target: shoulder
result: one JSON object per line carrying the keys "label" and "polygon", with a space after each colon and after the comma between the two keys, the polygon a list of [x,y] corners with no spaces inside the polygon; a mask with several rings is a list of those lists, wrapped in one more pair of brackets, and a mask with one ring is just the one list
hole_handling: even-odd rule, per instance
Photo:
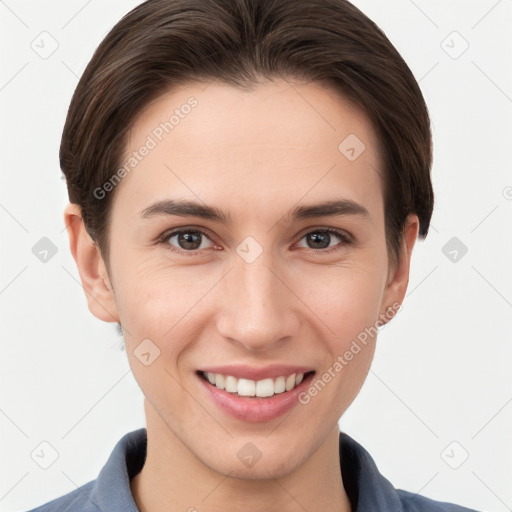
{"label": "shoulder", "polygon": [[402,490],[396,490],[403,508],[403,512],[477,512],[476,510],[450,503],[433,500],[423,496]]}
{"label": "shoulder", "polygon": [[395,488],[392,483],[381,474],[375,462],[366,449],[356,441],[344,432],[340,432],[340,460],[343,483],[355,511],[379,510],[381,512],[476,512],[478,511],[451,503],[438,501],[407,491]]}
{"label": "shoulder", "polygon": [[92,480],[64,495],[27,512],[114,512],[122,510],[124,512],[139,512],[131,494],[130,481],[141,469],[145,460],[147,444],[147,436],[145,427],[124,435],[117,443],[96,479]]}
{"label": "shoulder", "polygon": [[91,498],[92,491],[96,482],[95,480],[94,480],[74,490],[49,502],[27,512],[62,512],[66,511],[81,512],[98,512],[100,509]]}

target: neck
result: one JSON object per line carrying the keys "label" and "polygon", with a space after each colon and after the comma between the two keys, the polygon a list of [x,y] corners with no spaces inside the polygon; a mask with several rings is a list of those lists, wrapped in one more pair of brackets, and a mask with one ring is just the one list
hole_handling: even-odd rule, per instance
{"label": "neck", "polygon": [[139,509],[145,512],[181,511],[196,512],[211,512],[218,511],[233,512],[246,509],[255,512],[267,512],[274,509],[283,512],[331,512],[351,512],[350,503],[343,486],[339,456],[339,431],[337,427],[331,431],[325,440],[313,454],[289,473],[277,479],[269,475],[269,479],[239,479],[217,472],[201,462],[164,423],[157,413],[146,401],[147,437],[147,455],[143,470],[130,481],[132,494]]}

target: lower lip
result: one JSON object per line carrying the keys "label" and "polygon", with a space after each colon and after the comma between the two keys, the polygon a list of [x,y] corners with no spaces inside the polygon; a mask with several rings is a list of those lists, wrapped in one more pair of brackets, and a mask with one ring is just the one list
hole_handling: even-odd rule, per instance
{"label": "lower lip", "polygon": [[197,376],[205,390],[221,410],[234,417],[249,422],[265,422],[276,418],[284,414],[296,405],[299,404],[298,397],[309,385],[315,373],[310,373],[304,377],[303,381],[292,390],[274,395],[266,398],[250,397],[242,397],[237,394],[232,393],[222,390],[211,384],[201,376]]}

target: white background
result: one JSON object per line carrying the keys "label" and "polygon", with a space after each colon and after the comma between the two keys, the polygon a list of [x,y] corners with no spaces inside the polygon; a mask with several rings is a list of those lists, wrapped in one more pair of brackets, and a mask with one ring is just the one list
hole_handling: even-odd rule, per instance
{"label": "white background", "polygon": [[[428,239],[416,245],[408,294],[398,317],[382,330],[372,369],[360,394],[339,423],[341,428],[368,449],[381,471],[396,487],[481,510],[501,512],[512,508],[512,398],[510,322],[512,318],[512,176],[510,160],[512,104],[511,42],[512,0],[478,0],[358,0],[353,2],[382,28],[406,60],[422,87],[432,118],[435,148],[433,178],[437,202]],[[1,350],[0,361],[0,511],[26,510],[68,492],[96,477],[117,441],[127,432],[144,426],[142,396],[132,376],[114,325],[100,322],[89,313],[69,246],[61,214],[68,199],[58,160],[60,137],[71,95],[94,49],[118,19],[139,1],[71,0],[63,1],[0,1],[1,70],[0,75],[1,262],[0,279]],[[49,442],[60,455],[45,471],[29,455],[44,441]],[[46,30],[60,45],[51,56],[43,60],[30,46]],[[57,254],[44,264],[31,251],[40,238],[47,237],[57,246]],[[441,250],[455,236],[469,249],[453,263]]]}

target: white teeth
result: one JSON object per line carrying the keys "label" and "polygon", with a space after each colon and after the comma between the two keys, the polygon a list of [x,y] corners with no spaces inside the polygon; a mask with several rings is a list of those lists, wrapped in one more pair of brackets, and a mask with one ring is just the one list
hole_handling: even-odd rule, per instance
{"label": "white teeth", "polygon": [[217,388],[221,389],[225,389],[225,378],[223,375],[219,374],[215,374],[215,384]]}
{"label": "white teeth", "polygon": [[233,376],[226,376],[209,372],[205,372],[204,374],[210,383],[220,389],[224,389],[228,392],[232,393],[236,393],[240,396],[255,397],[268,397],[291,390],[302,382],[305,374],[293,374],[287,377],[281,376],[274,379],[268,378],[258,381],[242,378],[238,379]]}
{"label": "white teeth", "polygon": [[270,397],[275,393],[274,388],[274,383],[273,379],[269,378],[267,379],[261,380],[256,383],[256,396],[261,397]]}
{"label": "white teeth", "polygon": [[256,384],[254,381],[246,379],[240,378],[238,381],[237,391],[240,396],[255,396],[256,392]]}
{"label": "white teeth", "polygon": [[228,392],[236,393],[237,391],[237,380],[235,377],[231,376],[226,376],[225,381],[225,390]]}
{"label": "white teeth", "polygon": [[285,377],[279,377],[275,380],[274,385],[274,393],[278,394],[279,393],[285,392],[286,388],[286,381]]}
{"label": "white teeth", "polygon": [[286,378],[286,383],[285,385],[286,391],[292,390],[295,385],[295,381],[296,375],[294,374]]}

